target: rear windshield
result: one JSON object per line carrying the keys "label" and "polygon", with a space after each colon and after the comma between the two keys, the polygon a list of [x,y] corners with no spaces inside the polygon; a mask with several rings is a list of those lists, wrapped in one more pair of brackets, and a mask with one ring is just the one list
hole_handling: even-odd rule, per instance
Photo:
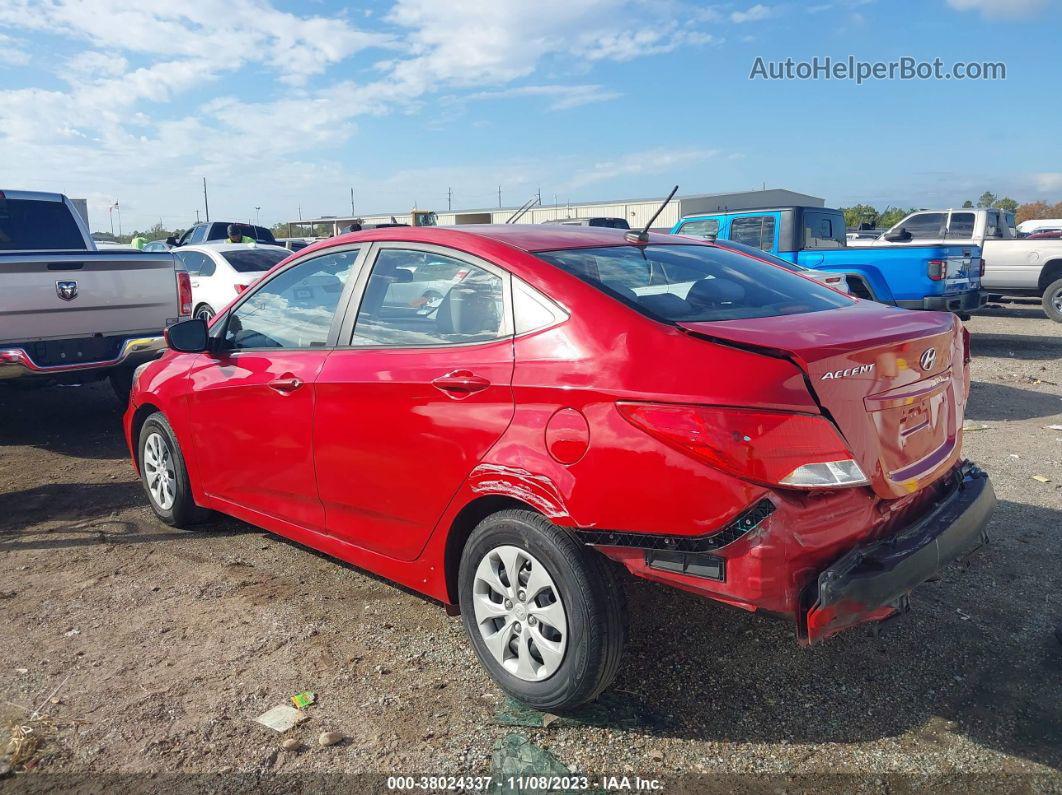
{"label": "rear windshield", "polygon": [[567,271],[649,316],[671,322],[702,322],[801,314],[850,306],[851,300],[826,287],[770,264],[736,252],[706,245],[650,245],[564,250],[541,252],[537,256]]}
{"label": "rear windshield", "polygon": [[86,250],[86,244],[68,206],[61,202],[20,199],[0,199],[0,250],[34,250],[65,249]]}
{"label": "rear windshield", "polygon": [[263,272],[268,270],[291,254],[287,250],[281,251],[247,249],[249,250],[237,250],[222,252],[222,255],[236,271],[241,273],[254,272]]}

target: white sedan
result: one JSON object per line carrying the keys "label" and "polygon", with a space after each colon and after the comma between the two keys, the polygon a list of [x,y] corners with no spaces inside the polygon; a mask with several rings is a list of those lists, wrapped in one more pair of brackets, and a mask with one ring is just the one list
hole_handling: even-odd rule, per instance
{"label": "white sedan", "polygon": [[292,254],[288,249],[269,245],[234,243],[182,246],[172,250],[180,266],[190,274],[193,297],[193,315],[209,321],[218,310],[226,306],[242,291],[275,265]]}

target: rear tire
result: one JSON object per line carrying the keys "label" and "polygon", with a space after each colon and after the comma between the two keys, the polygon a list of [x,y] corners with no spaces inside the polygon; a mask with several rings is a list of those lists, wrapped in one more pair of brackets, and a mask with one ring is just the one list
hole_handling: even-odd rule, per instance
{"label": "rear tire", "polygon": [[208,304],[201,304],[196,309],[193,316],[196,318],[202,318],[207,323],[209,323],[216,313],[214,309]]}
{"label": "rear tire", "polygon": [[1062,279],[1058,279],[1047,286],[1043,294],[1042,301],[1042,306],[1047,317],[1056,322],[1062,323]]}
{"label": "rear tire", "polygon": [[121,405],[123,409],[128,405],[130,394],[132,387],[134,368],[127,367],[123,367],[110,372],[108,378],[116,398]]}
{"label": "rear tire", "polygon": [[612,570],[603,558],[579,544],[571,535],[541,515],[525,510],[506,510],[487,517],[474,529],[463,551],[459,571],[459,597],[465,630],[480,661],[491,677],[508,695],[537,709],[557,712],[571,709],[597,697],[615,679],[623,649],[625,629],[621,595]]}
{"label": "rear tire", "polygon": [[192,497],[185,460],[169,423],[161,412],[155,412],[148,417],[141,429],[138,442],[138,464],[144,489],[152,509],[158,518],[166,524],[180,528],[186,528],[209,517],[209,512],[197,505]]}

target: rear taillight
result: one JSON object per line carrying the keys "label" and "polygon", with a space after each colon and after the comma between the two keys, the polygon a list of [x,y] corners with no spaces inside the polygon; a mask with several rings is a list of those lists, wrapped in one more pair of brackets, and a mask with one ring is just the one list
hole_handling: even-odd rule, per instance
{"label": "rear taillight", "polygon": [[178,311],[179,316],[184,317],[191,316],[193,303],[191,283],[188,271],[177,271]]}
{"label": "rear taillight", "polygon": [[843,277],[827,277],[824,281],[828,284],[836,284],[841,283]]}
{"label": "rear taillight", "polygon": [[238,295],[247,289],[247,285],[237,283],[234,285],[235,291]]}
{"label": "rear taillight", "polygon": [[621,402],[617,404],[622,415],[635,426],[666,443],[694,456],[727,473],[768,485],[801,488],[824,488],[861,485],[869,482],[834,426],[823,417],[811,415],[701,406]]}
{"label": "rear taillight", "polygon": [[934,281],[940,281],[946,278],[947,274],[947,260],[928,260],[928,277]]}

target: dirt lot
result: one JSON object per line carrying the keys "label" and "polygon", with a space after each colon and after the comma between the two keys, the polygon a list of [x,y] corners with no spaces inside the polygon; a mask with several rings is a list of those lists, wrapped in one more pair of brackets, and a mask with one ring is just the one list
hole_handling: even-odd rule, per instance
{"label": "dirt lot", "polygon": [[[1062,649],[1052,633],[1062,617],[1062,432],[1044,428],[1062,421],[1062,329],[1033,308],[1009,309],[971,320],[976,359],[968,422],[988,428],[967,433],[966,452],[991,473],[1000,502],[991,529],[995,543],[915,592],[913,613],[873,631],[857,629],[810,651],[797,648],[790,626],[638,581],[626,581],[632,632],[618,680],[610,694],[610,725],[556,723],[546,728],[515,728],[505,723],[508,707],[476,663],[459,624],[435,605],[367,574],[233,520],[220,519],[197,532],[173,531],[153,519],[126,457],[115,402],[106,386],[0,392],[0,591],[5,637],[0,652],[0,740],[9,724],[30,725],[43,742],[18,780],[27,785],[43,772],[341,772],[487,774],[496,741],[519,730],[571,769],[593,774],[658,774],[666,781],[684,773],[790,773],[829,783],[835,774],[932,777],[985,772],[1001,787],[1062,789]],[[280,736],[253,722],[254,717],[305,688],[318,694],[310,719],[290,733],[308,743],[302,753],[280,751]],[[341,731],[349,738],[335,747],[317,747],[319,732]]]}

